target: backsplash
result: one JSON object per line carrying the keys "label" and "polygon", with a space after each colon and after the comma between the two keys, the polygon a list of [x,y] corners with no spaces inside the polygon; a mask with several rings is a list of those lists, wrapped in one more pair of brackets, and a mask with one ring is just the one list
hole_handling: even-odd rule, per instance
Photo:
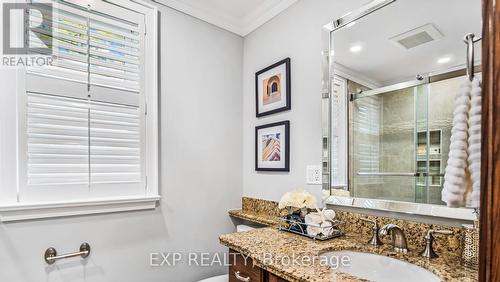
{"label": "backsplash", "polygon": [[[389,223],[397,225],[403,229],[410,248],[419,248],[423,249],[425,246],[425,237],[426,233],[431,227],[436,230],[449,230],[453,231],[453,235],[435,235],[434,249],[438,254],[444,252],[449,252],[457,254],[461,254],[461,229],[456,227],[452,227],[440,225],[435,225],[405,220],[384,217],[367,215],[342,211],[336,211],[337,219],[345,222],[343,229],[345,233],[357,233],[366,236],[367,241],[371,238],[372,230],[372,225],[360,220],[361,216],[372,220],[376,220],[380,227]],[[385,243],[389,243],[391,237],[387,236],[380,239]]]}
{"label": "backsplash", "polygon": [[248,212],[253,213],[257,215],[275,216],[279,216],[278,203],[273,201],[266,200],[247,197],[242,197],[242,209],[244,212]]}
{"label": "backsplash", "polygon": [[[345,222],[343,229],[346,234],[358,234],[361,236],[365,236],[367,241],[370,239],[372,232],[372,225],[360,220],[361,217],[365,217],[371,220],[376,220],[380,226],[391,223],[400,226],[404,231],[410,248],[424,249],[425,245],[425,241],[424,237],[426,233],[431,227],[436,230],[449,230],[453,231],[453,235],[435,235],[434,249],[438,254],[445,252],[460,254],[462,249],[461,242],[461,229],[457,227],[429,224],[393,218],[367,215],[363,214],[336,210],[337,219]],[[277,202],[266,200],[247,197],[242,197],[242,212],[266,217],[277,217],[280,213]],[[390,236],[380,238],[386,243],[390,243]]]}

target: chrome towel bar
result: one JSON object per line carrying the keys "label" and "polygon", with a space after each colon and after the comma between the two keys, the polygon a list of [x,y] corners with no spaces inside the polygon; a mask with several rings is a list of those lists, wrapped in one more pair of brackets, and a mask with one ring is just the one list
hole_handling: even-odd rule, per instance
{"label": "chrome towel bar", "polygon": [[55,248],[51,247],[46,250],[44,254],[44,259],[49,265],[54,264],[56,260],[74,257],[80,256],[83,258],[87,258],[90,254],[91,249],[89,244],[87,243],[82,243],[80,246],[79,252],[70,253],[61,255],[58,256]]}

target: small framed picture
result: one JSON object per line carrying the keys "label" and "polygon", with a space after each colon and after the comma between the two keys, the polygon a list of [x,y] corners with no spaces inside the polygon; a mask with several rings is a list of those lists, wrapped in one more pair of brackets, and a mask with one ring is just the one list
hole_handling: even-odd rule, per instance
{"label": "small framed picture", "polygon": [[279,122],[255,127],[255,171],[289,171],[289,154],[290,150],[289,133],[290,122],[288,121]]}
{"label": "small framed picture", "polygon": [[285,59],[257,72],[255,76],[256,96],[256,116],[259,117],[291,109],[290,66],[290,58]]}

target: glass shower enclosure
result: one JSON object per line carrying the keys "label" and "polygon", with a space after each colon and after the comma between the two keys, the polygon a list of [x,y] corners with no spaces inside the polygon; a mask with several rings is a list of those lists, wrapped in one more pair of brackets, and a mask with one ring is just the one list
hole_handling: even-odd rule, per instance
{"label": "glass shower enclosure", "polygon": [[352,197],[390,200],[434,204],[444,204],[441,200],[441,192],[443,184],[451,133],[454,97],[458,90],[460,82],[467,78],[448,73],[446,76],[434,77],[418,77],[413,81],[405,82],[372,90],[366,90],[354,82],[347,80],[347,88],[350,94],[349,113],[350,124],[349,133],[349,154],[350,158],[349,171],[349,190]]}

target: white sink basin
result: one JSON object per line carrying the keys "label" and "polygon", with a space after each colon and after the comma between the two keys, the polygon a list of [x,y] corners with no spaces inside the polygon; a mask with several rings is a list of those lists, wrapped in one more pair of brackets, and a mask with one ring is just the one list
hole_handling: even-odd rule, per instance
{"label": "white sink basin", "polygon": [[[382,282],[420,282],[424,281],[428,282],[441,281],[438,277],[431,272],[425,269],[410,263],[405,262],[397,259],[375,254],[350,251],[335,251],[323,254],[322,257],[328,259],[329,265],[337,272],[341,272],[361,278],[373,281]],[[345,263],[342,263],[343,259]]]}

